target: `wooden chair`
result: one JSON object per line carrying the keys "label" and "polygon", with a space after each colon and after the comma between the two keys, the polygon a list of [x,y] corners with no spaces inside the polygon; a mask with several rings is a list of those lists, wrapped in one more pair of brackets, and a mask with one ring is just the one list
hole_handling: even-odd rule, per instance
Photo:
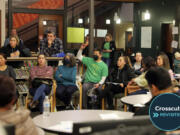
{"label": "wooden chair", "polygon": [[[125,87],[124,95],[123,93],[115,94],[114,98],[115,100],[115,110],[117,110],[117,100],[123,97],[123,96],[127,96],[127,87]],[[124,111],[127,111],[125,108],[128,108],[126,107],[128,106],[124,105]]]}
{"label": "wooden chair", "polygon": [[[71,101],[70,100],[71,104],[71,106],[72,104],[74,109],[78,109],[78,106],[80,108],[81,103],[79,103],[83,101],[80,101],[80,88],[79,87],[82,87],[80,86],[81,84],[82,83],[77,83],[78,89],[72,94]],[[59,106],[65,106],[64,102],[57,98],[56,99],[56,104],[57,108]]]}
{"label": "wooden chair", "polygon": [[73,104],[74,109],[78,109],[79,103],[79,92],[80,94],[79,89],[78,89],[72,94],[71,101],[72,106]]}
{"label": "wooden chair", "polygon": [[118,93],[120,94],[115,94],[114,96],[115,106],[115,110],[117,110],[118,109],[117,100],[123,97],[125,95],[122,93]]}
{"label": "wooden chair", "polygon": [[[106,108],[106,103],[104,97],[102,100],[102,110],[105,110]],[[106,85],[103,85],[102,90],[104,90],[105,86]]]}
{"label": "wooden chair", "polygon": [[82,83],[80,82],[78,82],[79,88],[79,109],[82,110]]}
{"label": "wooden chair", "polygon": [[142,89],[137,85],[127,85],[127,95],[137,91]]}
{"label": "wooden chair", "polygon": [[[77,83],[79,84],[79,94],[80,94],[79,98],[79,102],[80,110],[82,109],[82,91],[83,93],[82,87],[82,83],[81,82]],[[105,110],[105,99],[103,97],[102,102],[101,106],[102,104],[102,110]],[[104,90],[105,86],[104,84],[102,90]]]}
{"label": "wooden chair", "polygon": [[[53,112],[55,112],[56,104],[56,90],[57,84],[56,86],[56,82],[53,78],[52,83],[53,81],[51,92],[49,95],[49,99],[50,101],[51,107],[50,111]],[[25,106],[27,109],[29,104],[32,100],[34,98],[28,93],[26,97]]]}
{"label": "wooden chair", "polygon": [[[126,86],[124,96],[128,96],[127,95],[137,91],[141,89],[138,85],[127,85],[127,88]],[[127,112],[127,105],[125,103],[124,107],[124,111]]]}
{"label": "wooden chair", "polygon": [[51,112],[55,112],[56,108],[56,91],[57,85],[55,80],[53,78],[52,82],[53,80],[52,90],[51,91],[50,98],[51,108]]}

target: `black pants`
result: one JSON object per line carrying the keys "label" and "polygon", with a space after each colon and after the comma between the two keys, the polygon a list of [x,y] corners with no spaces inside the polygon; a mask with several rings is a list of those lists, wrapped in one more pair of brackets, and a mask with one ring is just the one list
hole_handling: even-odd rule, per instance
{"label": "black pants", "polygon": [[72,95],[76,90],[78,90],[77,86],[73,85],[67,85],[69,86],[62,85],[58,85],[57,89],[56,90],[56,97],[62,101],[63,101],[66,106],[68,106],[70,103]]}
{"label": "black pants", "polygon": [[113,98],[115,94],[124,93],[124,88],[123,88],[119,85],[110,84],[106,85],[106,86],[103,92],[104,92],[103,96],[105,96],[103,97],[107,99],[108,107],[112,107],[113,105]]}

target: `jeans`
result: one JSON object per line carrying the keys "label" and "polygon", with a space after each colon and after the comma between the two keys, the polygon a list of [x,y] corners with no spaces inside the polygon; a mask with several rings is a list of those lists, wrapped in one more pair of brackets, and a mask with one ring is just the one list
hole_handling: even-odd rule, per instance
{"label": "jeans", "polygon": [[67,85],[69,86],[62,85],[58,85],[58,86],[56,90],[56,97],[62,101],[63,101],[66,106],[68,106],[70,104],[71,98],[73,93],[78,89],[77,86],[73,85]]}
{"label": "jeans", "polygon": [[[82,101],[82,108],[84,109],[88,109],[88,100],[87,91],[95,86],[93,85],[97,83],[85,82],[84,84],[83,82],[83,86],[82,91],[83,89],[82,96],[83,96],[82,99],[83,103]],[[100,99],[102,98],[102,85],[100,85],[99,88],[96,89],[99,95]]]}
{"label": "jeans", "polygon": [[136,91],[128,95],[133,95],[144,94],[148,94],[146,93],[150,90],[146,89],[143,89]]}
{"label": "jeans", "polygon": [[30,92],[30,93],[33,97],[33,101],[39,101],[39,103],[38,107],[40,112],[42,113],[43,111],[43,102],[45,98],[45,96],[49,94],[51,90],[51,89],[48,85],[44,84],[42,84],[37,88],[31,88],[29,92]]}

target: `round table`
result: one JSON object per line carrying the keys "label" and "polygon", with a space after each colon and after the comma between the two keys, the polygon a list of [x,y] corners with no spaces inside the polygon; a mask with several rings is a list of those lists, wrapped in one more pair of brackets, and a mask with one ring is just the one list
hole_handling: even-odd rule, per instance
{"label": "round table", "polygon": [[60,127],[57,126],[63,123],[64,123],[67,125],[75,123],[88,122],[110,120],[129,119],[133,117],[133,113],[129,112],[116,111],[104,110],[69,110],[67,111],[51,112],[49,117],[44,118],[43,115],[39,115],[33,118],[35,125],[49,132],[60,133],[72,133],[72,130],[64,130]]}
{"label": "round table", "polygon": [[144,105],[145,104],[150,101],[152,97],[151,94],[138,94],[140,95],[136,95],[126,96],[121,98],[121,102],[125,104],[134,106],[135,107],[143,107]]}

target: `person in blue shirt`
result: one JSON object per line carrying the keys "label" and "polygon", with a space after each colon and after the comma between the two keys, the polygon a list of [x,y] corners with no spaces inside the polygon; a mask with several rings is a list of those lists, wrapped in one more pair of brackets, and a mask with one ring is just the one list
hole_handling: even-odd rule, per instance
{"label": "person in blue shirt", "polygon": [[56,97],[62,101],[63,101],[66,106],[66,108],[70,107],[70,103],[71,99],[73,93],[78,89],[76,85],[76,74],[77,70],[76,65],[76,60],[73,54],[67,53],[63,60],[63,65],[58,67],[57,71],[56,69],[55,77],[56,83],[57,81]]}

